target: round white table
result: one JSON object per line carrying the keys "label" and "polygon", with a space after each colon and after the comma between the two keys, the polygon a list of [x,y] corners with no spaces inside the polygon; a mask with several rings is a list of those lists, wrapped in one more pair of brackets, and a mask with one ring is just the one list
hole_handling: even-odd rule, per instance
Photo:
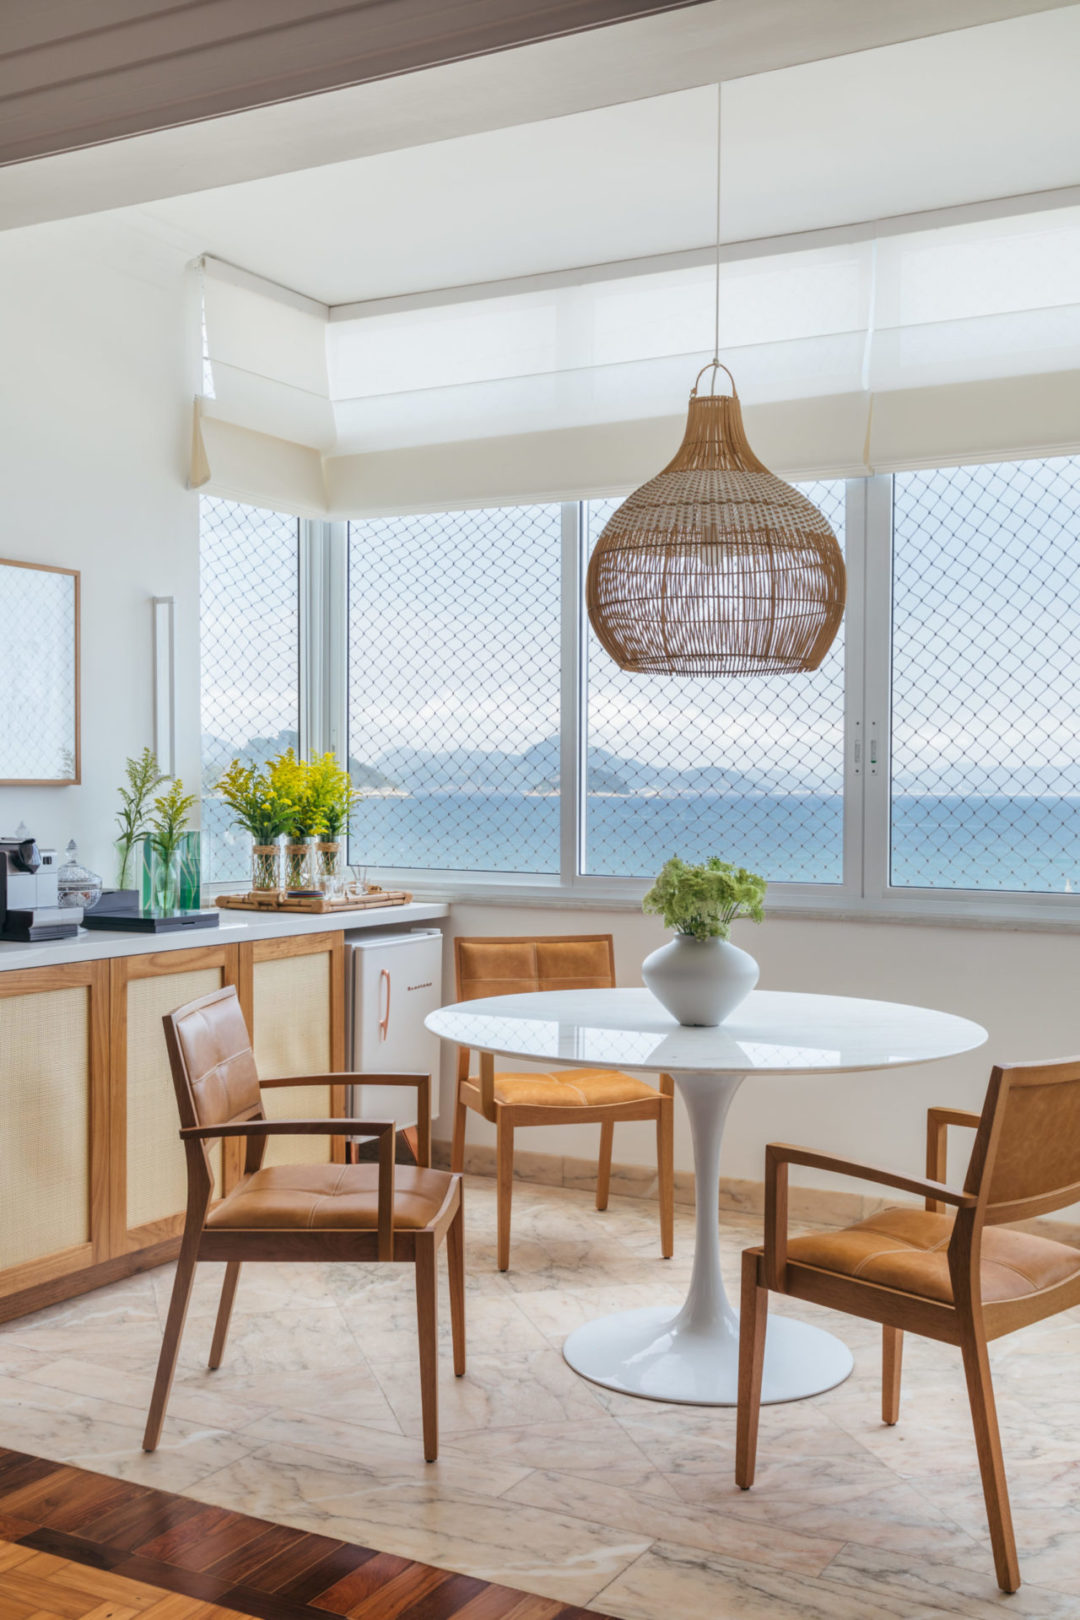
{"label": "round white table", "polygon": [[[696,1244],[689,1292],[681,1308],[649,1307],[609,1315],[575,1329],[564,1345],[564,1358],[580,1375],[611,1389],[653,1400],[703,1405],[737,1405],[738,1318],[726,1295],[720,1265],[719,1164],[724,1122],[734,1095],[746,1077],[771,1074],[810,1075],[897,1068],[952,1056],[977,1048],[988,1038],[983,1028],[961,1017],[903,1004],[818,995],[760,991],[752,993],[724,1025],[713,1028],[681,1027],[645,989],[588,989],[499,996],[448,1006],[427,1015],[426,1026],[441,1037],[478,1050],[537,1063],[671,1073],[686,1106],[692,1133],[696,1184]],[[820,1393],[846,1379],[854,1364],[850,1350],[832,1334],[794,1319],[772,1314],[767,1333],[762,1399],[767,1402],[789,1401]]]}

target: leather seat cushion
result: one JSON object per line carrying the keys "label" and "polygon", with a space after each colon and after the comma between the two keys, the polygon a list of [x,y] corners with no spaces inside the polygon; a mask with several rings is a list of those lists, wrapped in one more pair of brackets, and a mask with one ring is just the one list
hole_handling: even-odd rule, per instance
{"label": "leather seat cushion", "polygon": [[496,1101],[513,1106],[549,1106],[560,1107],[591,1106],[654,1099],[658,1096],[657,1089],[646,1082],[616,1071],[583,1068],[543,1074],[495,1073],[495,1090]]}
{"label": "leather seat cushion", "polygon": [[[377,1227],[377,1164],[345,1165],[275,1166],[257,1171],[230,1194],[208,1217],[207,1227],[237,1229],[326,1229],[373,1230]],[[445,1171],[395,1166],[394,1224],[397,1228],[420,1230],[429,1224],[439,1210],[450,1184],[450,1175]]]}
{"label": "leather seat cushion", "polygon": [[[788,1244],[788,1258],[828,1271],[859,1278],[926,1298],[951,1303],[953,1295],[946,1252],[953,1228],[953,1215],[908,1208],[891,1208],[850,1227],[791,1239]],[[1080,1271],[1080,1249],[1003,1226],[987,1226],[982,1234],[981,1283],[983,1301],[989,1303],[1024,1297],[1061,1282]]]}

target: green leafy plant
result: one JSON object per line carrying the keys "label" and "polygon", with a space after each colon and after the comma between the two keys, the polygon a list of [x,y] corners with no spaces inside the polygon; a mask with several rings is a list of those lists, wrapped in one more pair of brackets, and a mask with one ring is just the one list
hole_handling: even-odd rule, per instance
{"label": "green leafy plant", "polygon": [[127,759],[125,763],[126,786],[122,785],[119,790],[122,803],[115,819],[121,831],[117,840],[118,870],[117,886],[122,889],[129,886],[132,855],[136,841],[147,832],[151,794],[169,778],[160,772],[155,751],[147,746],[138,757]]}
{"label": "green leafy plant", "polygon": [[184,794],[182,781],[178,778],[173,780],[167,792],[154,800],[148,823],[150,844],[163,865],[167,866],[180,845],[181,838],[186,829],[190,811],[196,801],[195,794]]}
{"label": "green leafy plant", "polygon": [[287,792],[283,778],[274,774],[275,761],[271,761],[261,770],[235,759],[217,783],[215,789],[232,811],[234,820],[251,835],[256,845],[271,845],[281,834],[291,832],[296,808],[292,796]]}
{"label": "green leafy plant", "polygon": [[308,766],[310,792],[318,808],[320,823],[319,831],[325,840],[335,842],[348,830],[353,810],[364,795],[354,788],[348,771],[340,766],[336,757],[331,751],[314,758]]}
{"label": "green leafy plant", "polygon": [[644,912],[661,915],[666,927],[698,939],[728,938],[731,923],[742,915],[760,923],[763,917],[766,881],[758,875],[712,856],[703,864],[691,865],[674,856],[665,863],[642,903]]}

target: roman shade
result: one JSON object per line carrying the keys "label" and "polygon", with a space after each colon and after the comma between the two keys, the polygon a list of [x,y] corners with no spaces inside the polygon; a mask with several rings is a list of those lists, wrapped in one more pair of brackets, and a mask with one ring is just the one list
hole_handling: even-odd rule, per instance
{"label": "roman shade", "polygon": [[[263,464],[279,505],[287,485],[296,505],[346,516],[417,507],[610,492],[642,478],[678,441],[689,386],[711,335],[714,268],[688,253],[675,265],[603,268],[544,277],[493,293],[476,289],[329,308],[206,259],[203,264],[207,376],[196,433],[212,488],[251,499]],[[849,476],[859,472],[1075,451],[1080,442],[1080,206],[910,230],[858,227],[820,242],[786,238],[767,248],[726,247],[721,273],[720,353],[735,374],[752,438],[767,462],[790,476]]]}

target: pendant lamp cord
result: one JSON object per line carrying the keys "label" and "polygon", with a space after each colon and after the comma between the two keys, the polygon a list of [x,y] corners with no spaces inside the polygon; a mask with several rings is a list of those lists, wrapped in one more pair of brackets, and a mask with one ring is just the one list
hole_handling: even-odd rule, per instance
{"label": "pendant lamp cord", "polygon": [[722,83],[718,81],[717,86],[716,174],[716,226],[715,297],[714,320],[714,361],[719,362],[720,332],[720,296],[721,250],[722,188]]}

